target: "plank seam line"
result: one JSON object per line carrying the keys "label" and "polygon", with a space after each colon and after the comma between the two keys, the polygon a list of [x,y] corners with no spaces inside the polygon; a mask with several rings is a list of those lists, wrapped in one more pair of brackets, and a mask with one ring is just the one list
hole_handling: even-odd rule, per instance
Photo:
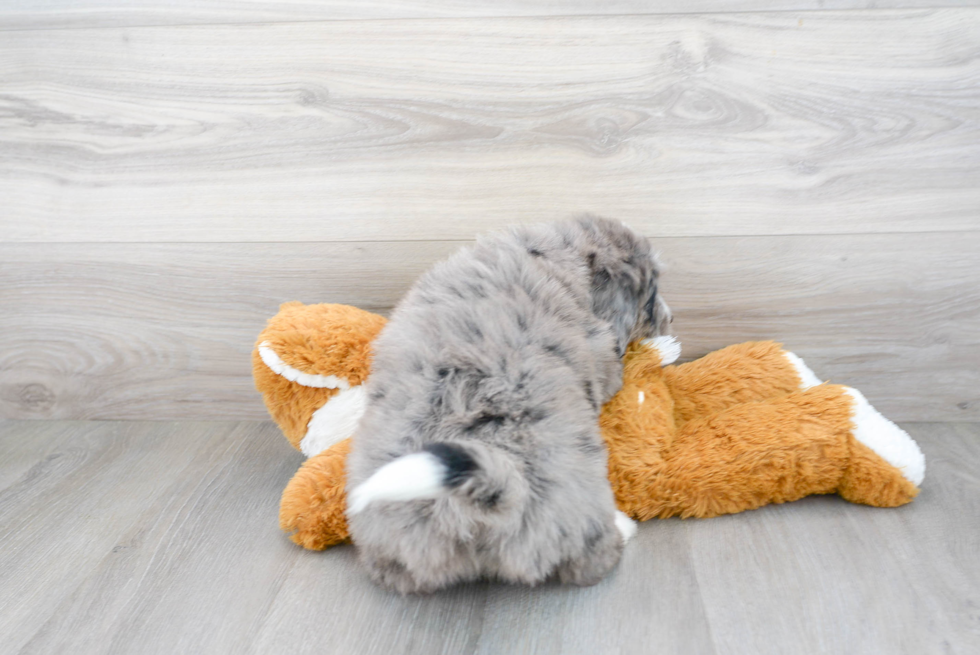
{"label": "plank seam line", "polygon": [[624,14],[542,14],[526,15],[416,16],[385,18],[344,18],[280,20],[265,20],[249,22],[218,22],[103,25],[88,25],[49,27],[6,27],[2,25],[4,16],[0,13],[0,32],[48,32],[65,31],[208,27],[237,27],[271,25],[295,25],[315,23],[357,23],[411,21],[441,22],[487,20],[526,20],[598,19],[713,16],[803,14],[836,14],[849,15],[860,13],[881,15],[887,13],[895,14],[904,13],[912,15],[938,11],[980,11],[980,3],[973,6],[946,4],[931,5],[926,7],[901,7],[879,8],[872,7],[845,9],[836,8],[832,9],[811,8],[805,9],[780,9],[729,11],[642,13]]}
{"label": "plank seam line", "polygon": [[[44,245],[48,246],[69,245],[107,245],[131,246],[138,245],[269,245],[376,244],[433,243],[453,243],[466,244],[474,242],[475,238],[432,239],[326,240],[311,241],[307,240],[285,241],[256,240],[244,241],[0,241],[0,247],[24,245]],[[871,236],[980,235],[980,229],[952,230],[943,230],[866,232],[845,232],[823,233],[816,232],[790,233],[705,234],[691,235],[673,235],[663,236],[644,234],[649,238],[658,241],[688,239],[726,239],[800,237],[848,237]]]}

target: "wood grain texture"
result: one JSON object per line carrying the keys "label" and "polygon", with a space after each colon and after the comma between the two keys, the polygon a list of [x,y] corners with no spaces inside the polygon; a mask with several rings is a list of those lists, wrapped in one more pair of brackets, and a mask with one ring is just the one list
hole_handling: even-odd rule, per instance
{"label": "wood grain texture", "polygon": [[[175,425],[156,427],[157,440],[141,440],[148,430],[121,423],[105,424],[72,424],[72,436],[58,450],[42,458],[19,480],[0,492],[0,547],[3,563],[0,572],[0,632],[4,637],[4,648],[12,653],[20,650],[49,616],[55,613],[60,602],[72,593],[101,559],[128,546],[118,542],[123,532],[174,483],[169,477],[192,465],[201,454],[197,441],[213,443],[231,430],[228,424],[214,424],[207,430],[195,430],[189,425],[178,429],[188,437],[183,443],[174,443]],[[26,436],[8,426],[3,439],[21,440]],[[161,457],[161,445],[170,454]]]}
{"label": "wood grain texture", "polygon": [[36,421],[31,424],[16,423],[0,419],[0,460],[3,464],[0,468],[0,492],[21,477],[41,460],[51,455],[70,434],[69,424],[62,422]]}
{"label": "wood grain texture", "polygon": [[[249,354],[259,330],[284,301],[349,303],[386,314],[426,267],[464,245],[456,242],[357,243],[353,244],[0,244],[0,331],[4,336],[0,357],[0,415],[19,418],[266,418],[265,411],[252,385]],[[742,340],[777,339],[806,359],[819,376],[860,388],[881,411],[897,420],[966,420],[980,416],[980,329],[980,232],[878,235],[656,239],[666,264],[662,291],[675,312],[674,328],[689,359]]]}
{"label": "wood grain texture", "polygon": [[[65,595],[28,642],[24,652],[67,652],[76,650],[108,653],[246,652],[260,624],[256,620],[266,612],[299,553],[277,535],[276,501],[282,483],[297,467],[297,458],[283,448],[275,427],[267,424],[233,425],[209,423],[192,425],[180,433],[170,430],[162,440],[162,449],[191,451],[194,458],[178,474],[159,476],[165,492],[143,502],[140,518],[113,535],[119,544],[100,553],[101,557],[70,595]],[[154,449],[154,457],[164,463],[180,464],[184,456],[173,457]],[[161,431],[144,425],[142,438],[151,438]],[[144,444],[133,443],[133,450],[145,450]]]}
{"label": "wood grain texture", "polygon": [[487,636],[481,640],[476,652],[486,655],[498,653],[544,654],[560,655],[566,653],[718,653],[714,632],[706,614],[691,553],[690,535],[683,525],[674,525],[667,529],[648,529],[633,549],[629,549],[607,583],[584,589],[570,589],[557,585],[549,585],[535,591],[531,602],[521,602],[528,594],[527,590],[496,586],[490,586],[483,628]]}
{"label": "wood grain texture", "polygon": [[[921,495],[910,505],[891,511],[842,503],[835,497],[813,497],[746,516],[736,515],[695,523],[692,550],[705,609],[714,630],[728,638],[717,641],[718,653],[782,654],[787,643],[800,643],[800,653],[967,653],[980,647],[980,626],[976,612],[980,568],[963,559],[966,545],[980,548],[980,522],[963,519],[980,509],[980,485],[975,475],[962,479],[980,460],[980,433],[976,427],[933,425],[906,426],[925,452],[928,470]],[[951,517],[949,509],[963,501],[964,515]]]}
{"label": "wood grain texture", "polygon": [[78,28],[199,24],[228,24],[335,20],[560,16],[579,15],[628,15],[805,10],[834,10],[963,7],[978,6],[978,0],[604,0],[600,2],[585,0],[360,0],[292,0],[288,3],[266,0],[239,0],[229,3],[218,0],[170,0],[164,4],[147,0],[9,0],[0,5],[0,29]]}
{"label": "wood grain texture", "polygon": [[[377,589],[358,566],[352,546],[315,553],[296,548],[276,528],[278,492],[301,460],[270,423],[111,423],[0,422],[0,452],[11,443],[35,443],[37,464],[0,493],[0,634],[8,653],[365,653],[437,654],[662,652],[803,655],[834,652],[865,654],[975,653],[980,646],[976,609],[980,602],[980,523],[968,519],[980,512],[980,424],[907,424],[926,455],[929,468],[920,498],[901,509],[876,509],[852,505],[834,497],[819,497],[715,519],[653,521],[642,524],[618,568],[598,586],[584,589],[547,584],[535,589],[488,583],[467,585],[429,596],[402,598]],[[74,433],[75,439],[53,449],[44,439],[31,442],[40,425],[52,435]],[[7,461],[0,458],[0,478],[6,475]]]}
{"label": "wood grain texture", "polygon": [[342,302],[384,312],[390,309],[419,273],[460,246],[454,243],[388,243],[382,244],[155,244],[2,245],[0,259],[0,334],[4,335],[0,356],[0,416],[83,418],[267,418],[251,379],[250,353],[259,331],[284,301]]}
{"label": "wood grain texture", "polygon": [[[205,652],[233,652],[236,640],[249,640],[245,622],[234,622],[234,633],[227,633],[234,615],[229,611],[226,622],[209,610],[257,611],[249,599],[261,603],[273,596],[277,572],[288,567],[295,553],[277,539],[275,497],[284,476],[296,467],[268,424],[240,426],[229,423],[132,425],[75,423],[78,438],[51,459],[57,463],[27,477],[0,495],[4,609],[0,626],[7,652],[195,652],[202,632],[222,642],[222,649]],[[192,602],[175,607],[167,590],[194,596]],[[248,555],[264,534],[267,548],[258,562]],[[139,634],[148,644],[147,648],[130,649],[126,638]],[[166,638],[166,650],[155,650],[153,640]],[[226,516],[233,517],[233,526],[221,525]],[[228,512],[229,497],[235,511]]]}
{"label": "wood grain texture", "polygon": [[1,239],[8,242],[289,241],[464,239],[501,224],[592,211],[626,220],[662,236],[848,233],[976,229],[980,207],[980,8],[929,10],[432,20],[354,21],[5,32],[0,44],[0,194],[3,198]]}

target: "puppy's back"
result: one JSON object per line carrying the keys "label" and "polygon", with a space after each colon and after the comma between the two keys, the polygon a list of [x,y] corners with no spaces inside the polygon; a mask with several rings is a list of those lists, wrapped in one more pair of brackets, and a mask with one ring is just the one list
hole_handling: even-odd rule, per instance
{"label": "puppy's back", "polygon": [[572,223],[549,228],[536,227],[482,240],[432,269],[421,278],[395,312],[376,343],[372,378],[368,382],[368,409],[360,425],[348,466],[352,533],[365,563],[377,580],[401,591],[423,591],[482,576],[534,584],[557,570],[564,579],[580,583],[594,582],[617,561],[623,544],[614,525],[614,502],[606,476],[606,454],[597,428],[598,390],[610,359],[616,359],[613,334],[592,312],[589,269],[582,253],[582,227]]}

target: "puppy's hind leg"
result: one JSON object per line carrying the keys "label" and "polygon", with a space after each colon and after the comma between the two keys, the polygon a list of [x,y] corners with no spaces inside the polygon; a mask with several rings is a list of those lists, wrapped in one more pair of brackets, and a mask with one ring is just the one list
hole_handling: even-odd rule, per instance
{"label": "puppy's hind leg", "polygon": [[360,558],[362,564],[367,570],[374,581],[380,585],[403,595],[417,593],[422,593],[429,590],[423,588],[416,579],[407,569],[404,564],[391,557],[377,556],[365,549],[361,549]]}
{"label": "puppy's hind leg", "polygon": [[565,561],[559,566],[558,573],[561,582],[584,586],[594,585],[603,579],[616,565],[620,560],[626,541],[632,536],[635,526],[629,517],[616,515],[602,524],[594,523],[586,535],[585,547],[580,555]]}

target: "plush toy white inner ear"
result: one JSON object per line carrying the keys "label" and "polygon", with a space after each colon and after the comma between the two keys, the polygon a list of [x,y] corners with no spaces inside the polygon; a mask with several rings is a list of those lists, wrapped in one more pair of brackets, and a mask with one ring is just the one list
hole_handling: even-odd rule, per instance
{"label": "plush toy white inner ear", "polygon": [[259,345],[258,350],[261,359],[272,371],[291,381],[304,386],[316,388],[342,389],[346,390],[350,388],[348,380],[332,375],[326,375],[308,374],[286,364],[274,351],[268,341],[264,341]]}
{"label": "plush toy white inner ear", "polygon": [[300,443],[300,450],[308,457],[316,455],[338,442],[353,435],[359,421],[365,410],[366,395],[362,384],[341,391],[332,397],[320,408],[314,412],[308,424],[308,431]]}

